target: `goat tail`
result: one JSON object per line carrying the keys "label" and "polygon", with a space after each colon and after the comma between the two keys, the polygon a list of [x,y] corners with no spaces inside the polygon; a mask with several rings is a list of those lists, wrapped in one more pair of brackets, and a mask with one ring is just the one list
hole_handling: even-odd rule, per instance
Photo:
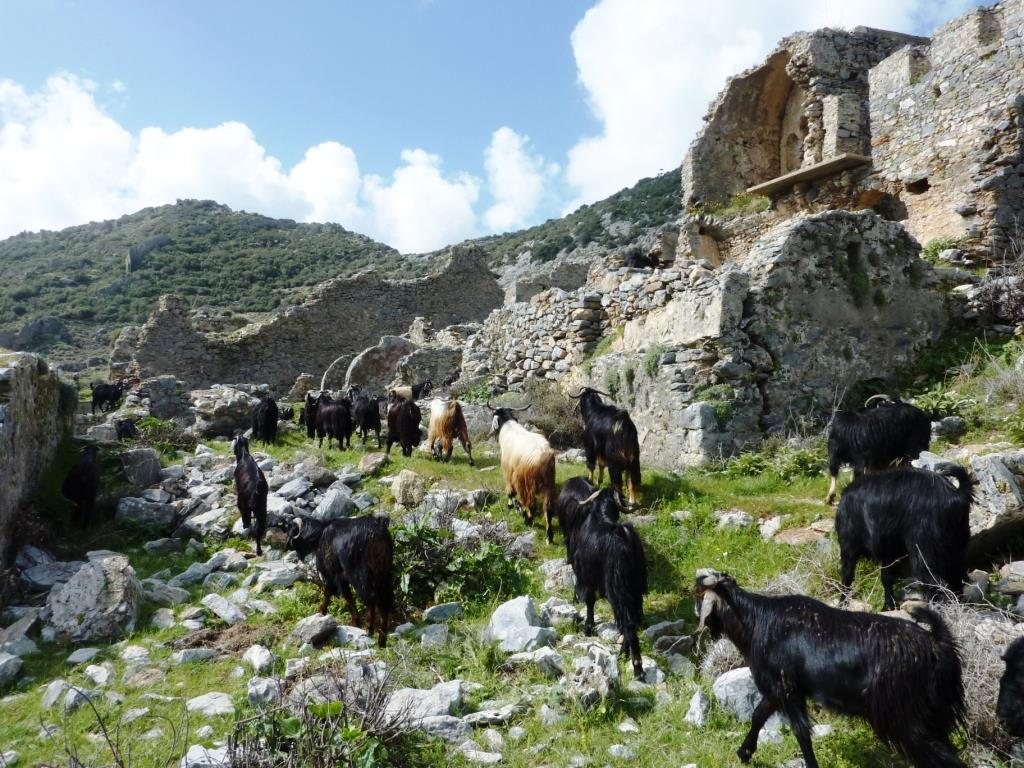
{"label": "goat tail", "polygon": [[[914,621],[927,627],[930,632],[935,659],[932,668],[933,677],[931,686],[943,693],[943,708],[948,707],[956,724],[964,725],[966,718],[966,709],[962,679],[962,661],[959,645],[943,618],[932,609],[922,606],[913,606],[908,611]],[[945,680],[939,680],[934,676],[950,678]]]}
{"label": "goat tail", "polygon": [[968,503],[973,502],[977,485],[977,482],[966,469],[959,465],[952,464],[939,470],[939,474],[948,477],[954,478],[957,482],[958,494]]}
{"label": "goat tail", "polygon": [[647,591],[647,572],[643,546],[638,535],[630,524],[615,525],[610,532],[610,537],[606,546],[606,576],[605,591],[620,630],[628,628],[638,629],[643,624],[643,596]]}

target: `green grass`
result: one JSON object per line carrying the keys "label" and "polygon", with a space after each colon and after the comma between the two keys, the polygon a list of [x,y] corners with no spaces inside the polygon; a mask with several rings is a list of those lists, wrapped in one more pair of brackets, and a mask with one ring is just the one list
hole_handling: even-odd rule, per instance
{"label": "green grass", "polygon": [[[542,764],[566,765],[575,755],[585,755],[594,765],[615,764],[606,751],[611,744],[625,743],[637,751],[633,765],[661,767],[666,764],[731,765],[746,728],[713,704],[709,725],[700,731],[682,723],[694,686],[710,687],[697,677],[667,675],[667,702],[653,703],[653,690],[636,695],[624,689],[590,712],[552,696],[535,696],[536,686],[552,683],[534,671],[507,673],[498,669],[505,656],[480,639],[480,630],[497,604],[514,595],[508,592],[476,600],[464,595],[465,617],[451,624],[452,640],[445,649],[424,651],[417,642],[393,642],[380,654],[392,670],[395,685],[431,686],[441,679],[459,678],[482,686],[467,697],[463,711],[473,711],[489,698],[522,702],[525,712],[513,721],[527,731],[519,744],[505,743],[503,765],[530,768]],[[721,466],[678,473],[644,471],[641,512],[653,518],[636,522],[649,562],[650,590],[645,602],[646,623],[687,618],[692,632],[695,619],[691,585],[697,568],[712,567],[732,573],[741,585],[757,590],[770,585],[778,575],[803,567],[814,546],[795,547],[762,540],[756,526],[738,530],[719,530],[712,515],[716,510],[742,508],[759,521],[778,514],[788,515],[784,527],[802,526],[835,514],[822,501],[828,483],[815,459],[822,446],[799,450],[772,444],[761,454],[747,454]],[[26,657],[26,672],[16,686],[23,697],[0,706],[0,730],[20,753],[23,766],[58,761],[62,744],[38,740],[39,721],[61,719],[40,709],[43,683],[59,675],[85,685],[81,669],[65,669],[67,649],[45,644],[40,654]],[[149,689],[131,690],[120,684],[123,666],[112,648],[103,657],[114,660],[117,681],[112,687],[128,696],[122,708],[100,704],[100,714],[111,720],[128,707],[148,706],[153,716],[180,719],[180,703],[144,700],[146,692],[187,698],[218,689],[233,696],[239,716],[253,714],[245,702],[246,676],[234,676],[239,657],[166,668],[166,678]],[[477,467],[470,467],[459,451],[447,465],[418,452],[408,459],[393,451],[387,475],[407,468],[426,476],[432,486],[495,491],[482,515],[518,534],[528,529],[520,515],[506,508],[493,444],[477,446]],[[250,616],[251,641],[265,642],[279,657],[278,672],[296,651],[282,642],[297,620],[315,612],[321,594],[314,584],[301,583],[290,589],[258,595],[273,602],[276,614]],[[905,765],[880,746],[863,723],[817,712],[814,720],[835,726],[832,736],[815,739],[815,749],[823,766]],[[176,572],[187,566],[187,556],[150,556],[141,549],[144,533],[100,526],[96,544],[126,552],[141,576],[167,566]],[[357,463],[364,451],[318,450],[296,432],[267,451],[282,462],[312,452],[333,468]],[[534,522],[535,546],[526,574],[526,591],[540,603],[547,598],[536,566],[544,560],[564,558],[564,542],[559,534],[554,545],[545,544],[540,522]],[[150,605],[129,642],[149,645],[153,663],[165,663],[171,652],[168,644],[185,633],[183,629],[156,630],[149,626]],[[800,750],[788,733],[779,744],[762,744],[753,764],[769,766],[797,757]],[[83,707],[65,724],[74,744],[97,752],[86,736],[95,730],[95,718]],[[138,740],[134,765],[156,765],[170,750],[169,733],[152,741]],[[808,587],[826,599],[835,597],[825,580],[837,576],[834,558],[818,556],[820,572],[808,574]],[[881,591],[876,572],[865,565],[854,584],[859,597],[880,608]],[[465,760],[451,747],[442,753],[436,745],[424,751],[416,765],[465,765]],[[542,726],[537,715],[542,702],[566,713],[566,722],[556,727]],[[231,728],[231,718],[192,719],[191,728],[210,723],[221,737]],[[557,471],[559,483],[586,472],[582,464],[560,464]],[[371,477],[362,486],[391,506],[390,491]],[[627,715],[639,723],[641,735],[622,734],[617,726]],[[340,601],[334,600],[329,610],[344,625],[352,621]],[[246,549],[249,543],[232,540],[207,543],[207,556],[222,545]],[[206,443],[221,456],[229,452],[226,440]],[[619,665],[624,687],[631,678],[627,663]],[[598,601],[598,617],[610,618],[608,604]],[[572,649],[559,648],[570,666]],[[192,591],[196,599],[206,591],[198,586]],[[150,719],[136,734],[157,724]],[[679,521],[671,513],[689,513]]]}
{"label": "green grass", "polygon": [[766,211],[770,208],[771,203],[770,199],[764,196],[745,193],[738,193],[731,198],[728,203],[722,203],[711,205],[701,208],[698,212],[706,215],[724,219],[729,219]]}

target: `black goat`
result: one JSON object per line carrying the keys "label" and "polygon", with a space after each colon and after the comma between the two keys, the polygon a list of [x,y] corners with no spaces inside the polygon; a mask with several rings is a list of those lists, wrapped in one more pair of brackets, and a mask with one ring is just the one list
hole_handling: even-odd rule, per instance
{"label": "black goat", "polygon": [[458,381],[462,374],[461,368],[448,375],[442,382],[442,386],[447,389],[451,387],[451,385]]}
{"label": "black goat", "polygon": [[353,403],[353,419],[355,428],[365,446],[370,431],[375,432],[378,449],[382,444],[381,435],[382,425],[380,413],[380,403],[385,399],[381,397],[372,398],[359,392],[357,388],[350,388],[349,395]]}
{"label": "black goat", "polygon": [[126,388],[126,383],[123,381],[119,381],[113,384],[108,384],[100,382],[94,382],[91,386],[92,395],[91,412],[94,416],[98,405],[101,412],[114,410],[117,406],[122,398]]}
{"label": "black goat", "polygon": [[895,608],[894,586],[897,562],[907,556],[913,578],[922,585],[934,585],[941,581],[957,594],[961,594],[966,575],[966,551],[970,536],[969,515],[976,483],[962,467],[954,465],[935,472],[909,467],[864,476],[854,481],[843,493],[836,515],[835,526],[840,546],[844,603],[849,597],[857,562],[865,557],[880,564],[887,611]]}
{"label": "black goat", "polygon": [[336,401],[326,392],[322,392],[316,397],[307,392],[304,419],[308,438],[318,437],[320,447],[322,447],[324,437],[328,437],[328,449],[330,448],[332,438],[338,442],[339,450],[343,450],[350,446],[353,429],[351,403],[346,397]]}
{"label": "black goat", "polygon": [[660,259],[656,253],[643,254],[638,248],[632,248],[623,255],[623,266],[633,268],[658,268],[660,265]]}
{"label": "black goat", "polygon": [[826,501],[830,504],[835,503],[838,473],[843,464],[852,464],[855,479],[866,472],[883,470],[898,464],[907,463],[919,457],[920,453],[928,449],[931,436],[931,417],[911,404],[891,400],[887,395],[877,395],[868,399],[865,406],[854,411],[837,411],[830,424],[828,436],[828,455],[830,486]]}
{"label": "black goat", "polygon": [[140,432],[134,421],[127,419],[116,420],[114,425],[117,439],[122,440],[137,438],[140,436]]}
{"label": "black goat", "polygon": [[258,440],[266,444],[275,444],[280,414],[277,402],[270,395],[262,397],[252,413],[252,436],[254,440]]}
{"label": "black goat", "polygon": [[403,457],[411,457],[414,449],[422,440],[421,422],[422,416],[421,411],[414,400],[408,399],[400,399],[390,405],[387,416],[388,426],[388,432],[385,452],[389,454],[391,446],[396,443],[400,443]]}
{"label": "black goat", "polygon": [[393,571],[393,545],[388,518],[373,516],[341,519],[328,523],[303,515],[298,515],[291,524],[288,535],[288,548],[296,551],[303,559],[315,550],[317,567],[323,587],[323,596],[319,612],[326,615],[331,597],[340,595],[345,601],[356,626],[360,625],[360,617],[352,591],[352,586],[367,609],[367,631],[372,637],[379,617],[378,646],[385,648],[394,598]]}
{"label": "black goat", "polygon": [[98,447],[94,445],[86,445],[82,449],[79,459],[69,470],[61,486],[61,494],[75,505],[74,516],[76,523],[85,528],[92,522],[100,483],[100,470],[98,460]]}
{"label": "black goat", "polygon": [[627,411],[602,402],[601,397],[603,393],[589,387],[585,387],[574,397],[577,401],[584,423],[584,446],[589,477],[593,483],[595,466],[598,468],[598,486],[603,482],[604,469],[607,465],[612,488],[621,498],[623,473],[628,473],[629,505],[635,507],[641,479],[639,440],[637,430]]}
{"label": "black goat", "polygon": [[234,441],[233,448],[236,459],[236,465],[234,471],[234,481],[238,507],[241,514],[243,526],[248,530],[255,522],[254,533],[257,555],[262,555],[261,541],[267,526],[267,512],[268,484],[264,474],[250,454],[248,440],[239,434]]}
{"label": "black goat", "polygon": [[697,588],[702,628],[706,626],[715,638],[724,632],[745,658],[762,699],[754,711],[750,729],[736,754],[746,764],[755,752],[760,729],[777,709],[787,716],[801,750],[806,768],[818,768],[811,741],[811,728],[805,701],[809,698],[836,712],[866,719],[879,739],[910,759],[916,768],[966,768],[948,739],[952,729],[964,722],[965,711],[961,664],[958,648],[945,622],[933,611],[917,606],[910,611],[916,622],[861,612],[842,611],[805,596],[770,597],[746,592],[728,575],[707,570],[698,572]]}
{"label": "black goat", "polygon": [[1001,679],[996,711],[999,722],[1008,733],[1018,737],[1024,737],[1024,638],[1017,638],[1007,649],[1003,656],[1006,667]]}
{"label": "black goat", "polygon": [[585,601],[587,613],[583,632],[589,637],[594,632],[594,604],[598,596],[605,597],[611,605],[615,622],[623,636],[620,653],[630,655],[635,678],[642,679],[644,675],[638,635],[643,617],[643,596],[648,589],[646,560],[640,538],[631,524],[619,522],[619,501],[611,490],[603,489],[578,502],[576,509],[562,518],[562,495],[559,500],[559,514],[570,555],[569,560],[576,578],[576,598]]}
{"label": "black goat", "polygon": [[572,534],[584,512],[583,503],[592,497],[598,490],[586,477],[579,476],[568,479],[563,485],[557,500],[557,514],[559,525],[565,539],[566,549],[566,561],[571,564],[573,555]]}

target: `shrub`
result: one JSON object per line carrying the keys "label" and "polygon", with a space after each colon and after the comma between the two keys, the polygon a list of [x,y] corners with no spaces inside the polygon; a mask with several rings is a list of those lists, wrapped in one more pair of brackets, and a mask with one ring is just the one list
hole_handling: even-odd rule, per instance
{"label": "shrub", "polygon": [[554,382],[537,378],[528,380],[524,389],[525,399],[532,405],[526,413],[526,420],[547,437],[552,446],[558,449],[563,449],[582,445],[583,427],[576,410],[575,402],[566,396]]}
{"label": "shrub", "polygon": [[921,257],[932,263],[938,263],[938,257],[941,252],[958,246],[963,242],[962,238],[957,238],[949,236],[941,236],[930,241],[921,249]]}
{"label": "shrub", "polygon": [[519,557],[510,557],[507,548],[515,538],[505,528],[483,523],[480,539],[456,540],[451,529],[451,520],[441,516],[437,528],[421,520],[396,526],[392,532],[395,544],[395,561],[403,564],[396,594],[397,605],[406,612],[450,599],[458,599],[464,602],[488,602],[503,595],[518,594],[526,582],[525,570]]}
{"label": "shrub", "polygon": [[140,433],[139,441],[154,448],[163,455],[170,458],[176,455],[178,451],[193,452],[198,442],[195,436],[184,430],[172,421],[159,419],[154,417],[144,417],[136,423]]}
{"label": "shrub", "polygon": [[669,347],[661,344],[657,344],[648,348],[644,354],[642,360],[642,365],[645,372],[649,378],[653,378],[656,374],[660,363],[660,359],[662,355],[670,351]]}

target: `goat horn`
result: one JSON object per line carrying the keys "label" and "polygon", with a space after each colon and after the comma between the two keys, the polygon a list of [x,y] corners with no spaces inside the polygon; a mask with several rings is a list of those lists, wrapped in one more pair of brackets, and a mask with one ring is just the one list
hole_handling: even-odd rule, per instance
{"label": "goat horn", "polygon": [[575,395],[569,394],[567,396],[573,399],[579,399],[582,395],[586,388],[581,388],[578,394]]}
{"label": "goat horn", "polygon": [[492,412],[496,410],[491,404],[491,400],[488,400],[485,405],[486,408]]}
{"label": "goat horn", "polygon": [[580,502],[580,505],[586,505],[590,503],[596,499],[600,495],[601,491],[597,490],[592,494],[584,500]]}
{"label": "goat horn", "polygon": [[303,525],[303,521],[301,517],[296,516],[294,520],[296,526],[297,532],[301,533]]}
{"label": "goat horn", "polygon": [[526,411],[531,407],[532,403],[528,403],[524,406],[513,408],[509,408],[510,411],[517,412]]}
{"label": "goat horn", "polygon": [[596,393],[605,397],[607,397],[612,398],[613,396],[608,393],[592,388],[589,388]]}
{"label": "goat horn", "polygon": [[892,402],[892,398],[885,394],[877,394],[870,397],[866,400],[864,405],[866,407],[876,400],[882,400],[888,402]]}

